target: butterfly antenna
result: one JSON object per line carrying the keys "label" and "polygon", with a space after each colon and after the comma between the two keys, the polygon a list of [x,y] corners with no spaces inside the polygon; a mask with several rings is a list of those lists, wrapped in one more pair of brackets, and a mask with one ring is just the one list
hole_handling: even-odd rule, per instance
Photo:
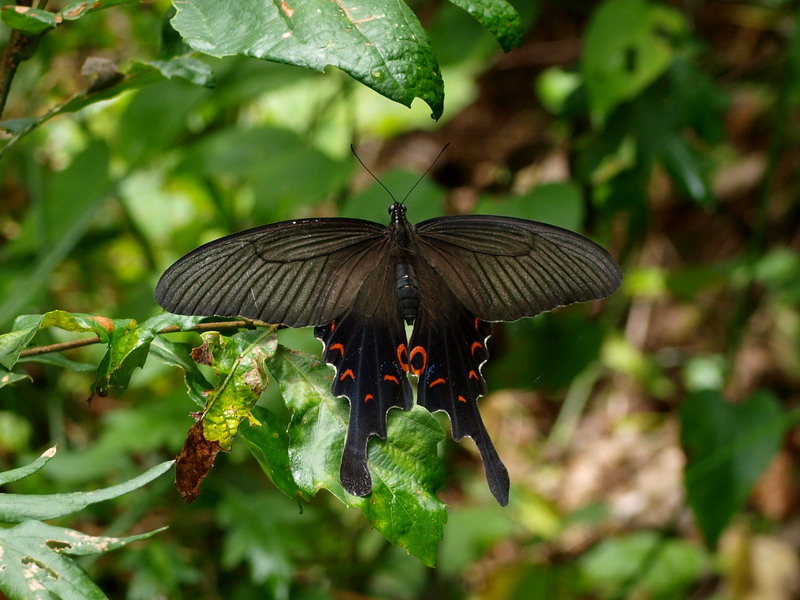
{"label": "butterfly antenna", "polygon": [[448,141],[442,149],[426,170],[420,177],[417,181],[406,194],[401,202],[402,205],[410,195],[419,184],[431,170],[450,145]]}
{"label": "butterfly antenna", "polygon": [[378,183],[385,189],[393,201],[396,203],[398,202],[392,193],[388,188],[367,166],[358,155],[355,149],[353,143],[350,146],[351,151],[355,157],[362,166],[373,178]]}
{"label": "butterfly antenna", "polygon": [[[403,204],[406,200],[439,160],[451,143],[447,142],[442,149],[426,170],[406,194],[400,204]],[[365,170],[384,188],[395,203],[397,202],[396,198],[388,188],[367,166],[358,155],[352,143],[350,147],[352,153]]]}

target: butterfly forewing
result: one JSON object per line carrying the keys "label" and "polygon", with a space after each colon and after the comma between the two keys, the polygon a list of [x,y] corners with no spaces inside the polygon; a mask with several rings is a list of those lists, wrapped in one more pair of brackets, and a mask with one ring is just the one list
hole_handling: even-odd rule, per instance
{"label": "butterfly forewing", "polygon": [[375,223],[353,219],[308,219],[269,225],[229,236],[202,246],[180,259],[163,274],[156,288],[156,299],[165,309],[178,314],[240,316],[297,327],[328,324],[351,307],[368,273],[373,270],[383,255],[387,241],[387,227]]}
{"label": "butterfly forewing", "polygon": [[601,247],[584,237],[560,228],[530,221],[506,217],[476,215],[433,219],[417,224],[418,255],[440,274],[455,295],[471,313],[487,321],[511,321],[575,302],[604,298],[617,289],[621,281],[621,273],[615,260]]}

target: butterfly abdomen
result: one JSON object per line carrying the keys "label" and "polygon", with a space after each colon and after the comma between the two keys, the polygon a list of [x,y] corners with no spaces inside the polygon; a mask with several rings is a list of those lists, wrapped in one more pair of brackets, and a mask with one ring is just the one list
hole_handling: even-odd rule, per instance
{"label": "butterfly abdomen", "polygon": [[420,299],[420,294],[415,273],[413,267],[408,263],[401,261],[396,264],[395,270],[396,280],[396,290],[402,309],[403,318],[408,324],[412,324],[417,316]]}

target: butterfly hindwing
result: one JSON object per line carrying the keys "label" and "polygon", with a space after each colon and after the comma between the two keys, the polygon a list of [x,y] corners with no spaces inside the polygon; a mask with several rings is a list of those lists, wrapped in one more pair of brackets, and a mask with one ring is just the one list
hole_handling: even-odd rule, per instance
{"label": "butterfly hindwing", "polygon": [[324,343],[324,360],[335,367],[336,371],[332,386],[333,396],[346,396],[350,403],[350,413],[340,472],[342,484],[349,493],[363,497],[371,491],[371,479],[367,465],[367,446],[370,436],[375,435],[382,439],[386,439],[387,413],[390,408],[410,409],[413,401],[412,390],[398,357],[405,352],[405,333],[400,321],[367,320],[352,314],[327,326],[315,328],[315,333]]}
{"label": "butterfly hindwing", "polygon": [[508,473],[497,453],[481,418],[478,407],[478,398],[486,393],[487,388],[481,372],[481,366],[489,357],[486,342],[491,333],[491,325],[470,315],[449,293],[442,292],[443,296],[449,299],[447,310],[440,313],[422,310],[416,322],[410,345],[409,358],[409,370],[418,376],[417,402],[432,412],[443,410],[449,415],[453,439],[458,441],[467,435],[474,440],[481,456],[490,489],[499,503],[504,506],[508,503],[509,485]]}

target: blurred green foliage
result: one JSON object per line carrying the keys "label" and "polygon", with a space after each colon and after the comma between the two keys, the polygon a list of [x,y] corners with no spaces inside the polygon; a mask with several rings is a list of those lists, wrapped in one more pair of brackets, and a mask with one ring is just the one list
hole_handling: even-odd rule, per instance
{"label": "blurred green foliage", "polygon": [[[486,373],[491,392],[481,407],[513,478],[511,504],[504,510],[492,503],[470,446],[441,441],[437,452],[447,467],[447,485],[438,495],[449,507],[441,544],[421,552],[431,569],[374,530],[363,516],[308,481],[301,500],[280,493],[299,483],[285,476],[290,460],[313,466],[313,455],[274,462],[302,395],[289,402],[270,384],[253,413],[273,430],[247,425],[204,483],[198,500],[184,506],[164,476],[127,496],[89,507],[59,524],[109,536],[170,528],[131,548],[77,561],[108,598],[329,598],[352,594],[382,598],[740,598],[767,588],[756,574],[762,540],[797,553],[784,533],[797,512],[800,345],[797,140],[800,58],[797,8],[792,2],[703,2],[678,7],[645,0],[552,3],[514,1],[526,36],[521,48],[503,56],[495,36],[510,46],[501,24],[442,2],[409,2],[430,36],[424,60],[438,59],[443,89],[430,73],[395,94],[410,110],[374,92],[367,73],[328,68],[324,74],[244,56],[213,58],[192,52],[173,28],[169,1],[95,4],[76,19],[53,20],[79,4],[44,14],[3,6],[0,42],[11,48],[18,30],[33,39],[15,74],[2,119],[8,145],[0,159],[0,443],[0,471],[25,465],[55,442],[58,458],[3,491],[40,496],[95,489],[127,481],[178,453],[215,373],[191,361],[190,350],[202,342],[195,332],[160,334],[152,291],[162,269],[199,244],[243,228],[294,217],[345,215],[384,221],[389,200],[348,155],[351,141],[396,197],[402,198],[446,141],[453,143],[442,161],[407,200],[412,222],[462,210],[523,216],[586,232],[618,255],[627,276],[623,290],[602,306],[578,306],[495,328]],[[102,344],[16,361],[22,346],[63,342],[97,333]],[[124,79],[89,70],[97,89],[80,70],[87,55],[117,62]],[[313,353],[320,348],[307,332],[280,332],[281,343]],[[780,589],[791,590],[800,565],[774,576]],[[741,561],[737,544],[750,544],[752,561]],[[463,3],[472,13],[493,4],[488,1]]]}

